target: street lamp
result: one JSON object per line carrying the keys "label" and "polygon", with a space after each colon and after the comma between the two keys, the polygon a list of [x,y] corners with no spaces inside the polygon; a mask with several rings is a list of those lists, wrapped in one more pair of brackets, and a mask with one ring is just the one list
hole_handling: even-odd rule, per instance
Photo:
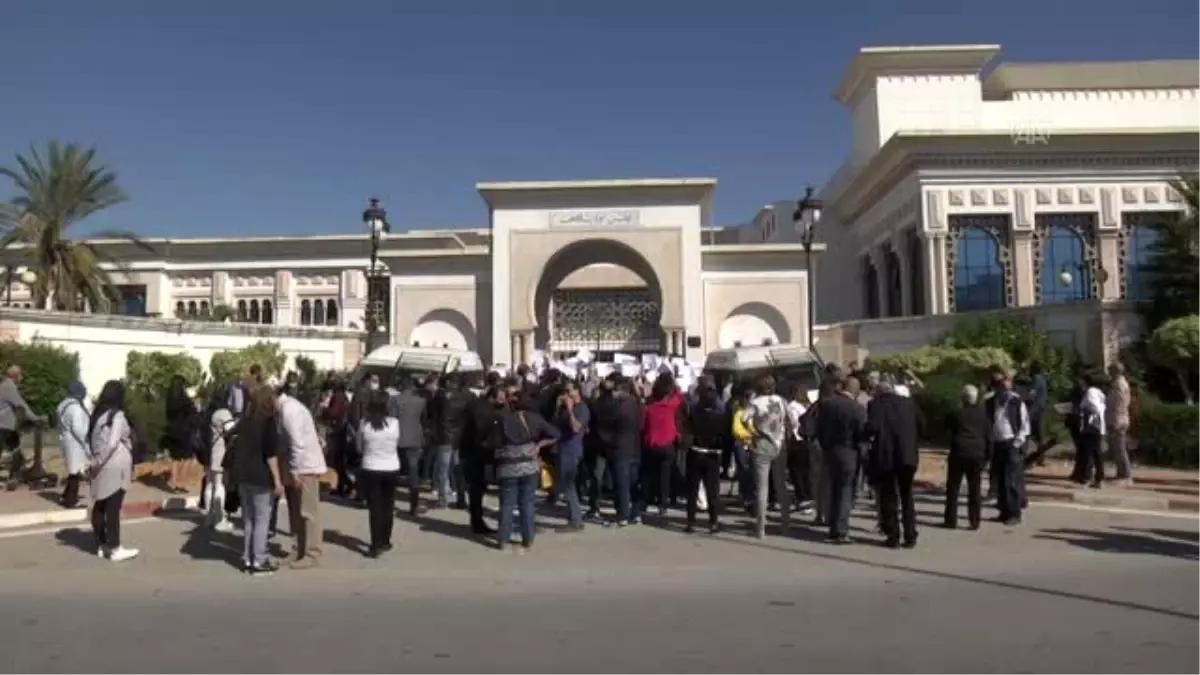
{"label": "street lamp", "polygon": [[807,329],[808,347],[810,352],[814,352],[815,340],[814,330],[815,308],[815,276],[813,272],[812,257],[812,249],[814,241],[815,229],[820,219],[822,210],[822,202],[814,196],[814,189],[810,186],[806,188],[804,197],[798,203],[793,216],[794,226],[801,239],[805,254],[807,301]]}
{"label": "street lamp", "polygon": [[390,232],[390,226],[387,221],[386,214],[377,198],[370,198],[367,209],[362,213],[362,219],[370,238],[370,266],[368,272],[368,298],[365,325],[367,332],[367,349],[368,353],[390,342],[382,305],[387,298],[381,298],[378,290],[377,267],[379,250],[382,239]]}

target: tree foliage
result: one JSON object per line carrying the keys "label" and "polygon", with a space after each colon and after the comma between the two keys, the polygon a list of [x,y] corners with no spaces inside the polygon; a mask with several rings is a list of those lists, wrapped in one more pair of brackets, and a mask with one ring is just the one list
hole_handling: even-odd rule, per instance
{"label": "tree foliage", "polygon": [[287,356],[277,342],[262,341],[238,350],[217,352],[213,355],[210,361],[209,370],[214,381],[219,383],[242,380],[251,365],[258,364],[262,369],[264,377],[278,377],[282,375],[287,361]]}
{"label": "tree foliage", "polygon": [[202,365],[196,358],[186,353],[142,352],[131,351],[127,357],[125,376],[127,389],[145,393],[152,399],[161,399],[172,379],[177,375],[183,377],[188,387],[199,387],[204,384],[205,377]]}
{"label": "tree foliage", "polygon": [[[86,149],[74,144],[50,142],[43,153],[33,148],[28,155],[17,154],[15,168],[0,168],[0,176],[12,182],[18,194],[0,208],[0,250],[15,244],[23,244],[24,263],[38,274],[32,290],[36,306],[42,307],[52,292],[66,310],[82,309],[77,300],[85,300],[94,310],[109,311],[118,296],[113,279],[102,263],[122,270],[127,264],[90,242],[70,239],[69,229],[92,214],[125,201],[128,197],[118,185],[116,173],[97,159],[95,149]],[[126,240],[145,250],[154,250],[134,234],[124,231],[111,230],[94,233],[94,238]]]}
{"label": "tree foliage", "polygon": [[[66,393],[67,386],[80,378],[78,354],[38,340],[27,344],[5,341],[0,343],[0,368],[5,370],[12,365],[20,365],[25,376],[21,388],[22,395],[34,410],[40,415],[51,415]],[[94,396],[100,392],[88,392]]]}
{"label": "tree foliage", "polygon": [[1168,320],[1159,326],[1151,335],[1147,346],[1150,358],[1155,364],[1172,371],[1176,376],[1188,403],[1194,402],[1194,394],[1190,383],[1200,360],[1200,316],[1192,315]]}
{"label": "tree foliage", "polygon": [[995,367],[1010,368],[1014,365],[1012,357],[1002,349],[995,347],[954,348],[928,345],[909,352],[870,358],[867,362],[867,369],[894,374],[910,371],[923,378],[937,373],[958,375],[974,380],[985,378],[989,370]]}
{"label": "tree foliage", "polygon": [[1166,213],[1148,225],[1157,235],[1148,250],[1148,260],[1140,267],[1149,287],[1149,297],[1140,303],[1139,309],[1145,319],[1147,330],[1153,331],[1168,320],[1184,316],[1200,314],[1200,228],[1197,221],[1198,195],[1197,177],[1193,175],[1176,180],[1172,186],[1182,197],[1187,208],[1185,212]]}
{"label": "tree foliage", "polygon": [[1048,334],[1035,326],[1032,321],[1010,316],[990,315],[985,317],[960,319],[954,327],[935,342],[937,346],[960,349],[994,347],[1006,352],[1012,359],[1011,365],[1025,371],[1034,363],[1040,363],[1048,378],[1051,391],[1058,393],[1064,392],[1071,387],[1072,358],[1062,346],[1052,340]]}

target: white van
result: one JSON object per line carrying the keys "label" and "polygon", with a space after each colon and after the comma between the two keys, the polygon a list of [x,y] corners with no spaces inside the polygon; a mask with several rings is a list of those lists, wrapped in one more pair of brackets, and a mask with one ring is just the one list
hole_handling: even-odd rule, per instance
{"label": "white van", "polygon": [[712,375],[721,388],[730,383],[752,380],[762,374],[770,374],[775,378],[778,392],[785,394],[796,386],[815,392],[821,383],[824,365],[820,358],[805,345],[782,344],[780,345],[744,347],[716,350],[708,354],[704,368],[705,374]]}
{"label": "white van", "polygon": [[409,347],[395,345],[389,345],[374,350],[361,361],[350,377],[350,384],[352,392],[368,374],[378,374],[382,383],[385,387],[401,378],[452,373],[475,373],[484,371],[483,363],[479,355],[474,351],[439,348]]}

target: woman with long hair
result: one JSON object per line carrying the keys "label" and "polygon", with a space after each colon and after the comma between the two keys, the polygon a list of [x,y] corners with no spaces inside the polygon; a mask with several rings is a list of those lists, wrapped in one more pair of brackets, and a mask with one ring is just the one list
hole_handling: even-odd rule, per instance
{"label": "woman with long hair", "polygon": [[170,455],[170,469],[167,482],[170,489],[177,491],[186,490],[183,484],[187,465],[195,454],[194,432],[196,431],[197,411],[193,399],[188,395],[186,380],[181,376],[177,375],[172,377],[167,389],[165,401],[165,411],[167,426],[164,441],[165,448]]}
{"label": "woman with long hair", "polygon": [[369,557],[376,558],[393,548],[391,540],[394,522],[395,493],[400,467],[398,448],[400,437],[399,422],[397,418],[388,416],[388,397],[386,392],[371,391],[365,407],[365,414],[356,436],[362,464],[359,474],[359,484],[368,507],[370,539]]}
{"label": "woman with long hair", "polygon": [[253,575],[269,575],[278,569],[267,557],[267,546],[271,524],[274,500],[283,494],[283,485],[277,456],[278,442],[277,399],[270,386],[258,386],[251,390],[246,412],[237,426],[237,434],[233,450],[232,473],[239,490],[244,534],[243,569]]}
{"label": "woman with long hair", "polygon": [[132,479],[134,432],[125,410],[125,386],[118,380],[109,380],[103,387],[89,421],[88,437],[90,449],[89,464],[90,484],[92,503],[91,521],[97,545],[97,555],[118,562],[138,556],[139,550],[121,546],[120,529],[121,506]]}

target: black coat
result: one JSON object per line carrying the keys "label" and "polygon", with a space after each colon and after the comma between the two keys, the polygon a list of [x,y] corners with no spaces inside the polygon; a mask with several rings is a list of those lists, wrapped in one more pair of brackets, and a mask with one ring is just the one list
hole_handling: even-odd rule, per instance
{"label": "black coat", "polygon": [[910,398],[893,393],[885,393],[874,397],[868,407],[868,432],[872,438],[871,448],[868,457],[869,467],[874,475],[883,475],[904,467],[916,468],[919,461],[919,441],[924,431],[924,418],[915,402]]}
{"label": "black coat", "polygon": [[952,412],[947,416],[946,426],[951,435],[950,450],[950,458],[969,460],[983,460],[991,456],[992,422],[984,404],[977,403]]}

